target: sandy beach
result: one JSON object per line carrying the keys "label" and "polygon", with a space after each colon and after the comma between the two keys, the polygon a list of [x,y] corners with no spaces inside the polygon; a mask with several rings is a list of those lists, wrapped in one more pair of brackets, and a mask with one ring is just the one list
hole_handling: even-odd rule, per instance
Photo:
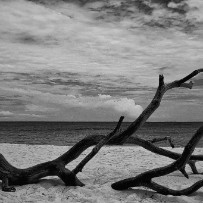
{"label": "sandy beach", "polygon": [[[48,177],[42,180],[37,184],[33,184],[21,186],[16,186],[16,192],[12,193],[8,193],[0,191],[0,202],[8,203],[27,202],[82,202],[115,203],[119,202],[126,203],[135,202],[150,203],[154,202],[159,203],[168,202],[195,203],[203,201],[203,189],[200,189],[192,195],[188,196],[174,197],[170,195],[166,196],[158,194],[145,188],[134,188],[124,191],[116,191],[111,188],[111,184],[116,181],[126,178],[135,176],[144,171],[171,163],[170,159],[153,154],[140,147],[126,146],[104,146],[101,150],[85,167],[83,171],[77,175],[84,184],[87,184],[83,187],[66,187],[63,182],[56,177]],[[53,159],[60,155],[70,148],[66,146],[36,145],[6,144],[0,144],[0,151],[15,167],[23,168],[31,166],[35,164]],[[182,189],[201,179],[202,175],[193,175],[189,167],[186,167],[187,171],[190,177],[188,181],[181,173],[177,171],[167,176],[161,177],[156,179],[156,182],[174,189]],[[73,169],[74,167],[91,149],[87,149],[77,160],[66,166],[70,169]],[[199,148],[195,150],[195,154],[199,154],[203,152],[203,149]],[[199,171],[202,172],[203,163],[197,163]],[[182,148],[177,148],[173,151],[180,152],[183,150]]]}

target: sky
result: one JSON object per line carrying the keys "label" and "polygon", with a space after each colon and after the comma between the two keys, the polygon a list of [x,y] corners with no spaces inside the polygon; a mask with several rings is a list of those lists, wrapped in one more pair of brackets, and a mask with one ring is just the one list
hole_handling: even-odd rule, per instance
{"label": "sky", "polygon": [[[83,7],[69,3],[61,3],[40,5],[32,2],[22,0],[12,1],[6,1],[0,0],[0,112],[0,121],[117,121],[122,114],[126,117],[125,121],[134,121],[151,101],[158,85],[159,74],[164,74],[166,83],[182,78],[194,70],[202,68],[203,60],[202,15],[203,4],[200,0],[190,1],[187,14],[183,15],[175,14],[156,5],[152,15],[147,15],[139,12],[134,8],[130,7],[130,16],[121,16],[113,15],[110,11],[102,10],[103,3],[99,2],[89,4]],[[182,88],[171,90],[166,93],[158,110],[151,116],[149,121],[202,121],[203,116],[203,73],[193,79],[194,85],[192,90]],[[110,4],[118,7],[120,1],[109,0]],[[192,30],[188,31],[189,26]]]}

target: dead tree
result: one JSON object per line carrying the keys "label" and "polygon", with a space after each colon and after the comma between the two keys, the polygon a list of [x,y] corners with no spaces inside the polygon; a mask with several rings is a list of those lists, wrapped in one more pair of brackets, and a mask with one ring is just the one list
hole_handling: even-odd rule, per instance
{"label": "dead tree", "polygon": [[[77,178],[76,174],[81,171],[85,165],[99,150],[104,144],[109,144],[118,145],[125,143],[126,139],[131,139],[132,143],[141,146],[150,151],[157,154],[171,158],[176,160],[180,158],[181,154],[176,153],[157,147],[150,142],[142,139],[138,137],[129,137],[133,134],[140,128],[159,106],[162,98],[165,92],[170,89],[174,88],[183,87],[191,89],[193,82],[185,83],[189,80],[201,72],[203,72],[203,69],[199,69],[194,71],[190,74],[182,79],[173,82],[168,84],[164,84],[164,78],[161,74],[159,77],[159,85],[157,89],[156,93],[152,101],[142,113],[125,131],[119,132],[119,128],[124,117],[121,117],[116,128],[110,134],[106,136],[100,135],[94,135],[88,136],[83,139],[77,143],[75,145],[62,155],[54,160],[46,162],[24,169],[20,169],[13,166],[6,160],[2,154],[0,154],[0,178],[2,181],[2,191],[15,191],[15,188],[10,185],[22,185],[26,184],[35,183],[40,179],[47,176],[57,176],[62,179],[64,183],[68,186],[84,186],[84,184]],[[65,167],[69,163],[78,157],[84,151],[92,145],[96,145],[92,152],[80,163],[76,168],[71,171]],[[195,161],[203,161],[203,155],[191,155],[187,163],[189,163],[192,168],[194,173],[197,173],[197,170],[195,166]]]}

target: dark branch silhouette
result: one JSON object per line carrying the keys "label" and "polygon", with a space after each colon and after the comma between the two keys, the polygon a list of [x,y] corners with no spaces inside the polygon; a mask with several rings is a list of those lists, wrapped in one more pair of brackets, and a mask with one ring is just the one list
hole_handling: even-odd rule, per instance
{"label": "dark branch silhouette", "polygon": [[[108,135],[99,141],[97,139],[89,142],[89,138],[85,138],[72,147],[69,151],[65,153],[61,156],[54,160],[46,162],[24,169],[20,169],[13,166],[6,160],[2,154],[0,154],[0,178],[2,181],[2,190],[9,192],[14,192],[15,188],[9,185],[22,185],[27,184],[34,183],[38,182],[41,178],[48,176],[57,176],[68,186],[85,186],[76,176],[77,173],[82,170],[84,166],[99,150],[108,140],[118,132],[124,117],[122,116],[119,121],[115,129]],[[87,148],[93,144],[97,144],[91,153],[72,171],[64,167],[67,165],[67,164],[76,158]]]}
{"label": "dark branch silhouette", "polygon": [[124,118],[125,117],[121,116],[119,121],[116,127],[112,132],[99,142],[98,143],[86,157],[79,163],[73,171],[74,174],[78,174],[77,173],[82,171],[83,167],[87,164],[87,162],[93,158],[99,151],[102,147],[104,145],[114,136],[119,129]]}
{"label": "dark branch silhouette", "polygon": [[112,188],[116,190],[124,190],[129,188],[130,187],[138,187],[142,186],[147,187],[156,191],[161,194],[166,195],[172,195],[177,196],[184,195],[188,195],[194,192],[203,186],[203,180],[201,180],[197,182],[191,186],[185,189],[181,190],[176,190],[170,189],[154,182],[151,180],[154,178],[166,175],[171,173],[177,170],[181,171],[186,178],[188,178],[188,175],[185,170],[185,166],[188,162],[197,144],[203,135],[203,126],[199,128],[199,129],[191,139],[186,146],[180,158],[178,159],[174,162],[166,166],[150,170],[139,175],[133,178],[130,178],[122,180],[113,184],[112,183]]}
{"label": "dark branch silhouette", "polygon": [[[153,145],[152,141],[147,141],[142,139],[138,137],[131,137],[146,121],[153,113],[159,106],[163,96],[165,92],[171,89],[181,87],[192,89],[193,82],[185,83],[189,80],[201,72],[203,72],[203,69],[199,69],[194,71],[187,76],[179,80],[166,84],[164,83],[164,79],[163,75],[159,75],[159,85],[156,92],[154,97],[151,102],[136,120],[130,124],[130,126],[125,130],[119,133],[119,130],[123,117],[121,117],[117,126],[113,132],[106,136],[100,135],[94,135],[88,136],[83,139],[77,143],[65,153],[54,160],[35,165],[35,166],[24,169],[20,169],[13,166],[6,160],[2,154],[0,154],[0,178],[2,181],[2,191],[15,191],[15,188],[10,185],[22,185],[27,184],[34,183],[38,182],[41,178],[48,176],[57,176],[62,179],[64,183],[68,186],[84,186],[84,184],[77,178],[76,174],[82,170],[84,166],[89,162],[100,149],[104,144],[115,145],[121,145],[125,143],[127,139],[131,141],[131,143],[141,146],[146,149],[154,153],[171,158],[176,160],[182,157],[181,154],[175,153],[168,150],[163,149]],[[97,145],[88,156],[83,159],[73,171],[71,171],[64,167],[69,163],[75,159],[80,156],[80,154],[88,148],[93,145]],[[203,155],[190,155],[187,163],[190,165],[194,173],[198,173],[198,172],[195,166],[195,161],[203,161]],[[182,169],[180,170],[186,175]]]}
{"label": "dark branch silhouette", "polygon": [[155,143],[164,141],[168,141],[168,142],[173,149],[175,146],[171,138],[172,137],[167,136],[166,137],[160,138],[156,138],[148,140],[147,141],[151,143]]}

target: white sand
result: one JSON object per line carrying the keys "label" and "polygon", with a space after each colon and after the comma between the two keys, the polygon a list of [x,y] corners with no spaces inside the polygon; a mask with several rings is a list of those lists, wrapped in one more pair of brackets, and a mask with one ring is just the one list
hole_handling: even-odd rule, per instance
{"label": "white sand", "polygon": [[[153,154],[139,147],[114,146],[112,147],[103,147],[99,153],[86,165],[82,173],[78,174],[79,179],[87,185],[84,187],[66,187],[58,177],[50,177],[42,180],[40,183],[36,184],[21,186],[16,186],[16,192],[12,193],[8,193],[0,191],[0,202],[6,203],[25,202],[66,202],[70,203],[75,202],[94,202],[104,203],[131,202],[135,203],[137,202],[148,203],[171,202],[192,203],[203,202],[203,189],[199,189],[197,192],[190,196],[172,197],[174,196],[166,196],[158,194],[145,188],[135,188],[124,191],[116,191],[111,188],[112,183],[121,179],[134,176],[149,169],[170,164],[171,160],[167,158]],[[69,147],[48,146],[7,144],[0,144],[0,152],[15,166],[21,168],[28,167],[41,162],[50,160],[55,158],[66,151]],[[200,175],[193,175],[190,168],[186,167],[190,177],[188,181],[181,173],[177,171],[166,176],[155,179],[157,182],[174,189],[180,189],[190,185],[203,177]],[[89,149],[78,158],[79,159],[66,166],[71,170],[81,158],[91,150]],[[199,162],[197,165],[200,172],[203,172],[202,168],[203,164]],[[202,154],[203,149],[196,149],[195,154]],[[183,150],[179,148],[174,150],[180,152]]]}

